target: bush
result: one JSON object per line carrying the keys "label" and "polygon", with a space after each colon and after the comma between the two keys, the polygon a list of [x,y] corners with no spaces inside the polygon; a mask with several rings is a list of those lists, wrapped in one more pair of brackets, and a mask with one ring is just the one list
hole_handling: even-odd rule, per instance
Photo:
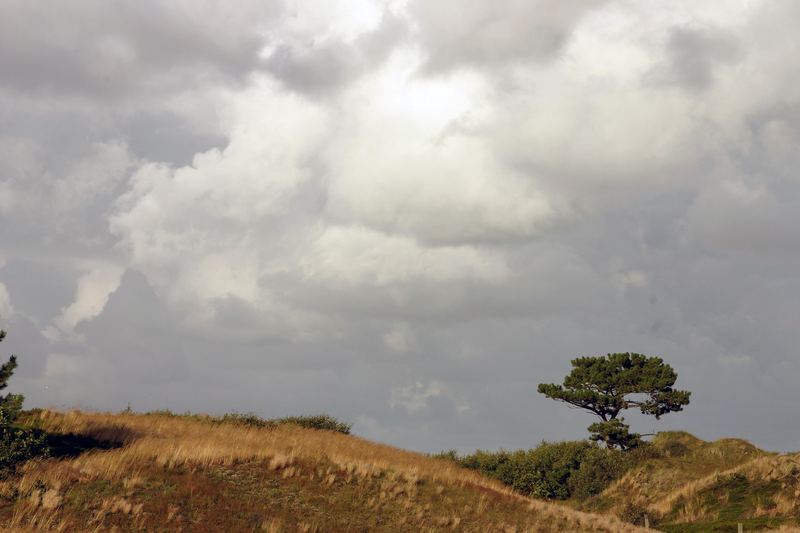
{"label": "bush", "polygon": [[215,421],[223,423],[229,423],[251,427],[273,427],[278,424],[274,421],[261,418],[254,414],[250,413],[243,414],[237,413],[228,413],[219,419],[214,419]]}
{"label": "bush", "polygon": [[631,467],[634,461],[631,455],[614,450],[597,447],[592,447],[584,457],[578,469],[572,473],[568,481],[570,495],[579,499],[584,499],[602,492],[611,482],[620,477]]}
{"label": "bush", "polygon": [[324,414],[319,415],[301,416],[279,418],[274,421],[279,424],[292,424],[311,429],[325,430],[337,432],[345,434],[350,434],[351,424],[342,422],[331,416]]}
{"label": "bush", "polygon": [[[24,396],[16,394],[7,394],[0,397],[0,471],[5,472],[14,468],[16,464],[47,453],[47,447],[45,443],[45,434],[39,430],[17,426],[16,422],[22,409]],[[0,390],[4,389],[17,366],[16,356],[12,355],[7,362],[0,367]],[[5,337],[5,331],[0,331],[0,343]]]}
{"label": "bush", "polygon": [[18,464],[33,458],[48,455],[49,450],[46,444],[46,436],[44,432],[34,429],[8,426],[4,426],[0,428],[0,476],[15,468],[14,467]]}
{"label": "bush", "polygon": [[567,483],[573,472],[578,470],[584,457],[593,445],[583,441],[573,442],[550,443],[544,442],[536,448],[528,450],[489,452],[480,450],[473,454],[456,459],[461,466],[472,469],[499,480],[526,495],[551,499],[565,499],[570,496],[569,487]]}
{"label": "bush", "polygon": [[216,420],[223,423],[231,423],[243,425],[251,427],[274,427],[281,424],[291,424],[311,429],[334,431],[345,434],[350,434],[351,424],[340,421],[334,417],[325,414],[288,417],[273,419],[264,419],[252,413],[228,413],[221,418]]}
{"label": "bush", "polygon": [[[285,417],[272,419],[266,419],[252,413],[227,413],[220,417],[188,412],[181,414],[176,414],[169,410],[157,410],[146,413],[152,415],[184,418],[211,424],[232,424],[250,427],[265,428],[272,428],[282,424],[291,424],[311,429],[326,430],[350,435],[352,424],[340,421],[335,417],[325,414]],[[125,412],[132,412],[128,408]]]}
{"label": "bush", "polygon": [[466,468],[472,469],[499,480],[525,495],[548,499],[586,498],[599,493],[638,461],[639,454],[604,448],[586,441],[568,441],[554,443],[542,442],[538,447],[528,450],[490,452],[479,450],[473,454],[461,457],[453,450],[442,452],[434,457],[451,460]]}

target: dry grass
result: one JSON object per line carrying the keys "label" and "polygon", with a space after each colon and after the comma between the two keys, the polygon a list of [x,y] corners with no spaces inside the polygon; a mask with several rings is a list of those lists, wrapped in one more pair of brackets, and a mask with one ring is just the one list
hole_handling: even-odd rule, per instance
{"label": "dry grass", "polygon": [[[663,516],[675,502],[695,492],[695,488],[703,487],[721,473],[729,471],[757,459],[771,456],[740,439],[724,439],[714,442],[705,442],[684,432],[667,432],[657,435],[653,445],[664,453],[666,457],[650,460],[635,468],[613,483],[595,501],[591,501],[587,507],[600,507],[619,514],[627,505],[634,505],[648,510],[651,515]],[[693,509],[686,509],[687,513],[692,514]]]}
{"label": "dry grass", "polygon": [[347,531],[352,529],[386,531],[601,531],[626,532],[645,531],[610,517],[594,515],[519,496],[500,483],[445,461],[337,433],[287,426],[256,428],[227,424],[215,424],[175,416],[42,411],[38,421],[48,432],[80,435],[123,445],[117,449],[89,452],[70,459],[32,462],[24,466],[19,477],[0,482],[0,494],[16,494],[0,512],[1,523],[10,530],[63,531],[83,530],[213,531],[215,526],[232,529],[246,523],[249,531]]}
{"label": "dry grass", "polygon": [[765,452],[740,439],[724,439],[714,442],[705,442],[683,432],[672,432],[658,435],[653,444],[658,454],[633,468],[606,489],[602,494],[583,503],[582,509],[607,512],[618,516],[647,515],[656,523],[673,531],[722,531],[743,521],[746,530],[756,530],[765,527],[792,526],[800,524],[800,454],[776,454]]}
{"label": "dry grass", "polygon": [[[763,484],[774,481],[783,483],[785,488],[791,487],[791,494],[778,494],[776,505],[767,509],[754,509],[752,516],[788,516],[796,512],[800,506],[800,492],[791,484],[787,484],[787,480],[797,479],[800,474],[800,454],[786,454],[788,455],[765,456],[756,458],[743,464],[730,469],[712,474],[690,482],[675,490],[663,496],[648,507],[654,514],[663,515],[674,509],[679,502],[692,503],[700,493],[718,484],[721,480],[728,479],[736,475],[743,475],[746,479]],[[686,522],[697,520],[698,516],[693,516],[682,521]]]}

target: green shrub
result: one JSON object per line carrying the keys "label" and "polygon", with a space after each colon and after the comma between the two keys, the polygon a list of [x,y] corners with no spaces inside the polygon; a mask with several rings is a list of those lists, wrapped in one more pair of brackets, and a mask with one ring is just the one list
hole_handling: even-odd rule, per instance
{"label": "green shrub", "polygon": [[528,450],[490,452],[479,450],[473,454],[456,459],[461,466],[482,472],[484,474],[497,479],[526,495],[550,499],[565,499],[570,497],[569,487],[567,482],[574,471],[577,471],[584,457],[594,446],[584,441],[577,442],[543,443],[536,448]]}
{"label": "green shrub", "polygon": [[633,457],[629,454],[614,450],[597,447],[592,447],[585,455],[577,470],[572,473],[568,481],[570,496],[580,499],[584,499],[602,492],[610,483],[624,474],[633,464]]}
{"label": "green shrub", "polygon": [[490,452],[479,450],[470,455],[460,456],[453,450],[442,452],[434,457],[455,461],[463,467],[475,470],[499,480],[525,495],[548,499],[586,498],[601,492],[614,480],[620,477],[647,452],[643,449],[637,453],[604,448],[586,441],[542,442],[538,447],[528,450]]}
{"label": "green shrub", "polygon": [[452,461],[457,463],[459,462],[459,458],[457,450],[453,449],[448,450],[433,454],[430,454],[433,458]]}
{"label": "green shrub", "polygon": [[[14,468],[16,464],[47,453],[47,447],[45,443],[45,434],[39,430],[17,426],[17,420],[21,412],[24,399],[23,395],[13,394],[0,395],[0,472],[6,472]],[[0,367],[0,390],[4,389],[17,366],[16,356],[12,355],[7,362]],[[0,330],[0,342],[5,338],[6,332]]]}
{"label": "green shrub", "polygon": [[3,475],[20,463],[39,456],[46,456],[49,450],[46,444],[46,437],[45,433],[39,430],[27,428],[8,426],[2,426],[0,429],[0,475]]}
{"label": "green shrub", "polygon": [[349,434],[351,430],[351,424],[340,421],[334,417],[326,414],[286,417],[274,419],[265,419],[251,413],[229,413],[216,420],[223,423],[232,423],[252,427],[274,427],[281,424],[291,424],[311,429],[334,431],[345,434]]}
{"label": "green shrub", "polygon": [[213,419],[216,421],[223,423],[229,423],[251,427],[273,427],[277,425],[275,421],[264,419],[252,413],[228,413],[219,419]]}
{"label": "green shrub", "polygon": [[351,429],[351,424],[342,422],[329,415],[323,414],[318,415],[300,416],[279,418],[274,420],[277,424],[292,424],[311,429],[326,430],[337,432],[345,434],[349,434]]}
{"label": "green shrub", "polygon": [[325,414],[285,417],[272,419],[266,419],[252,413],[227,413],[220,417],[188,412],[181,414],[176,414],[168,410],[157,410],[146,413],[150,415],[176,417],[214,424],[232,424],[250,427],[265,428],[271,428],[283,424],[291,424],[311,429],[326,430],[350,435],[352,425],[341,421],[332,416]]}

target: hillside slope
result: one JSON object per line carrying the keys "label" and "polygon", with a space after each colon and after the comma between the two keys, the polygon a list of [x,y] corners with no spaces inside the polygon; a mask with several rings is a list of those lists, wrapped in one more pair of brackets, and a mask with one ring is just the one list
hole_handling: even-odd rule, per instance
{"label": "hillside slope", "polygon": [[[593,515],[515,495],[499,483],[444,461],[332,432],[306,429],[288,425],[271,428],[256,428],[177,416],[41,411],[32,421],[52,434],[65,436],[63,442],[77,442],[72,456],[27,463],[15,477],[0,482],[0,527],[10,531],[31,530],[87,531],[378,531],[469,531],[542,532],[583,531],[631,532],[645,531],[612,518]],[[116,447],[94,448],[102,443],[115,443]]]}
{"label": "hillside slope", "polygon": [[683,432],[664,432],[655,437],[653,445],[660,453],[660,457],[645,461],[632,469],[598,496],[583,503],[580,508],[630,518],[646,514],[659,529],[676,532],[735,531],[739,521],[748,529],[798,525],[800,513],[800,454],[776,454],[763,451],[741,439],[724,439],[708,443]]}

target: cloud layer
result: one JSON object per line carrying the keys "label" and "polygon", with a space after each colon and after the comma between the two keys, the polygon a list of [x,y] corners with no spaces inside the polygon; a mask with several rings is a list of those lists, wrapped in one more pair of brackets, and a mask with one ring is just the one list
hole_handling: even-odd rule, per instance
{"label": "cloud layer", "polygon": [[272,416],[327,410],[352,421],[361,435],[421,450],[532,445],[542,439],[579,438],[590,420],[537,397],[536,383],[561,379],[572,356],[630,350],[661,355],[677,368],[681,387],[693,391],[693,405],[657,427],[682,427],[708,438],[737,434],[774,449],[798,449],[794,385],[800,375],[800,341],[793,319],[800,294],[800,234],[795,225],[799,205],[800,103],[794,26],[799,9],[785,2],[579,2],[554,0],[486,2],[368,0],[237,2],[222,10],[212,2],[73,2],[56,10],[42,4],[2,0],[0,26],[0,85],[0,321],[10,334],[2,346],[22,356],[17,387],[36,405],[252,412]]}

